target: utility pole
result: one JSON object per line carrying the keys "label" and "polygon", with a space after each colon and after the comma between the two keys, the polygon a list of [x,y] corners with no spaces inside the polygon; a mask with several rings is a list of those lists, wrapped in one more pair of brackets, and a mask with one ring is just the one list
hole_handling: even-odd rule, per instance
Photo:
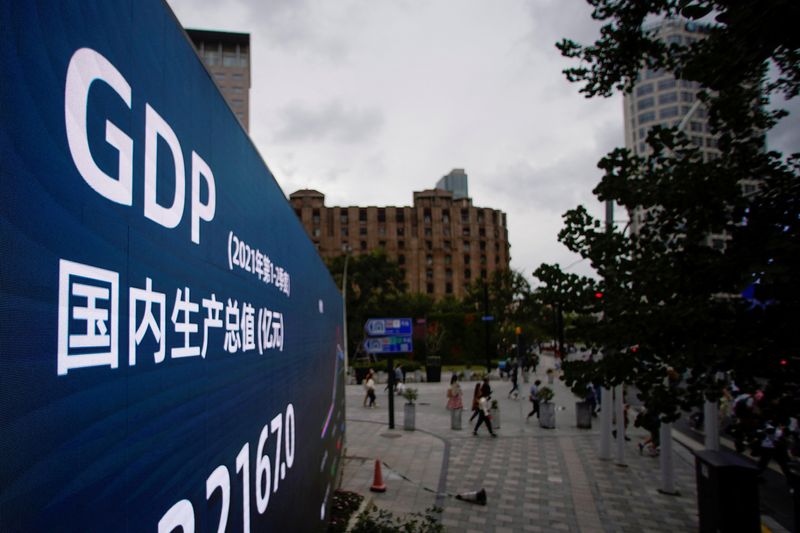
{"label": "utility pole", "polygon": [[[600,458],[606,460],[611,460],[611,445],[613,393],[611,388],[603,387],[601,391],[600,444]],[[613,231],[613,201],[609,200],[606,203],[606,233],[610,236]],[[605,311],[603,311],[603,318],[605,318]]]}
{"label": "utility pole", "polygon": [[488,303],[488,286],[485,280],[483,282],[483,306],[484,328],[484,334],[486,358],[487,375],[491,370],[490,342],[489,335],[490,321],[485,318],[489,316]]}

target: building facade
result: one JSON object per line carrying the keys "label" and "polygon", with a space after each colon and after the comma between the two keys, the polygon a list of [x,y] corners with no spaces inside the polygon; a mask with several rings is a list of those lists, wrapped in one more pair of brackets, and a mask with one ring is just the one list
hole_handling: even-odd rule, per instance
{"label": "building facade", "polygon": [[323,258],[336,257],[348,252],[358,255],[380,248],[384,249],[389,257],[398,263],[404,274],[409,292],[427,293],[437,299],[449,295],[463,297],[468,286],[477,280],[486,279],[493,271],[510,269],[510,258],[506,214],[498,210],[473,206],[470,198],[455,199],[452,192],[438,189],[413,192],[413,206],[325,207],[323,193],[313,190],[301,190],[290,194],[290,203]]}
{"label": "building facade", "polygon": [[[647,69],[640,72],[631,92],[624,95],[625,146],[638,156],[646,156],[651,152],[646,140],[649,130],[655,126],[670,127],[678,126],[701,151],[704,160],[709,161],[719,157],[720,153],[717,147],[717,137],[711,130],[706,107],[697,97],[702,88],[697,82],[677,79],[669,72]],[[659,39],[669,44],[687,45],[704,38],[708,31],[708,26],[681,19],[666,19],[644,29],[655,33]],[[638,210],[631,214],[631,231],[636,232],[641,226],[645,212]],[[709,242],[718,247],[723,245],[720,236],[711,236]]]}
{"label": "building facade", "polygon": [[245,33],[237,33],[190,29],[186,29],[200,57],[213,77],[228,104],[247,131],[249,131],[249,93],[251,85],[250,66],[250,35]]}

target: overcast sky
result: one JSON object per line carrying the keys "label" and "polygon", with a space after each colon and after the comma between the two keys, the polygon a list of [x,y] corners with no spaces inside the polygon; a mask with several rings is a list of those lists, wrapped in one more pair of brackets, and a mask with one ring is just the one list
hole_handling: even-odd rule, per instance
{"label": "overcast sky", "polygon": [[601,176],[595,164],[607,151],[624,144],[622,97],[585,99],[561,72],[568,65],[553,44],[564,36],[587,44],[595,39],[600,26],[590,18],[590,6],[579,0],[506,0],[499,2],[475,0],[167,0],[185,27],[250,33],[252,74],[250,134],[286,195],[304,187],[324,192],[327,205],[412,205],[412,192],[429,188],[452,168],[464,168],[469,176],[470,195],[475,206],[497,208],[507,213],[513,266],[532,281],[531,273],[541,262],[558,263],[576,273],[590,274],[591,268],[557,241],[564,211],[581,204],[600,217],[604,211],[591,193]]}

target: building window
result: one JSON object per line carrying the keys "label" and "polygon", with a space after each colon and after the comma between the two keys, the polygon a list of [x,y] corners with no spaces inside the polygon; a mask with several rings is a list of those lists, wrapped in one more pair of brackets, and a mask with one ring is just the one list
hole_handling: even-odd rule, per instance
{"label": "building window", "polygon": [[398,226],[396,232],[398,236],[404,236],[404,227],[400,226]]}
{"label": "building window", "polygon": [[487,278],[487,272],[485,269],[481,269],[480,275],[482,280]]}
{"label": "building window", "polygon": [[429,227],[425,227],[424,230],[424,236],[429,238],[432,237],[432,228]]}
{"label": "building window", "polygon": [[386,234],[386,228],[384,225],[380,225],[378,228],[378,235],[381,236],[385,236]]}
{"label": "building window", "polygon": [[398,264],[400,265],[404,265],[405,263],[405,255],[401,254],[399,255],[398,256]]}
{"label": "building window", "polygon": [[468,209],[461,209],[461,223],[464,224],[468,224],[469,222],[469,214]]}
{"label": "building window", "polygon": [[450,251],[451,249],[451,241],[447,240],[445,240],[444,243],[444,248],[446,251]]}
{"label": "building window", "polygon": [[471,270],[469,269],[465,269],[464,272],[464,278],[468,280],[469,279],[471,278]]}
{"label": "building window", "polygon": [[346,227],[342,227],[341,230],[341,236],[345,237],[348,236],[348,228]]}
{"label": "building window", "polygon": [[321,228],[314,228],[313,231],[313,236],[317,238],[320,237],[321,232],[320,229]]}
{"label": "building window", "polygon": [[477,219],[478,224],[480,225],[484,224],[484,214],[483,210],[479,210],[478,212]]}
{"label": "building window", "polygon": [[643,98],[637,101],[637,110],[641,111],[642,110],[652,108],[655,104],[655,99],[652,97]]}
{"label": "building window", "polygon": [[423,218],[424,224],[428,225],[431,224],[431,212],[430,208],[425,208],[423,214]]}
{"label": "building window", "polygon": [[694,121],[690,121],[690,130],[693,132],[702,132],[703,130],[703,124],[699,122]]}
{"label": "building window", "polygon": [[379,240],[379,247],[384,248],[385,250],[386,246],[386,241],[381,240],[380,242]]}
{"label": "building window", "polygon": [[452,283],[446,283],[445,288],[445,292],[448,294],[452,294],[453,290],[453,286]]}
{"label": "building window", "polygon": [[450,265],[452,262],[452,256],[448,254],[446,255],[445,256],[445,263],[446,265]]}
{"label": "building window", "polygon": [[362,251],[367,250],[367,242],[365,241],[360,241],[360,248]]}
{"label": "building window", "polygon": [[426,265],[428,266],[432,266],[433,264],[433,256],[431,255],[427,255],[426,258]]}
{"label": "building window", "polygon": [[362,208],[360,209],[359,210],[359,222],[366,222],[367,220],[367,210],[363,208]]}
{"label": "building window", "polygon": [[451,280],[453,276],[453,271],[450,269],[446,269],[445,274],[445,276],[447,280]]}
{"label": "building window", "polygon": [[443,228],[443,236],[446,237],[450,237],[451,235],[450,227],[448,226],[447,226]]}
{"label": "building window", "polygon": [[296,214],[297,217],[302,220],[302,212],[300,208],[294,210]]}
{"label": "building window", "polygon": [[659,114],[659,118],[662,119],[674,117],[678,116],[679,111],[677,106],[672,106],[660,110]]}
{"label": "building window", "polygon": [[465,252],[469,252],[470,250],[470,245],[469,241],[464,240],[462,244],[463,244],[463,249]]}
{"label": "building window", "polygon": [[655,113],[654,111],[650,111],[648,112],[642,113],[638,115],[638,120],[639,124],[644,124],[642,123],[650,122],[655,120]]}
{"label": "building window", "polygon": [[385,210],[385,208],[379,208],[378,211],[378,222],[381,223],[385,223],[386,219]]}
{"label": "building window", "polygon": [[320,224],[320,213],[319,209],[314,209],[312,213],[312,220],[313,224],[317,225]]}
{"label": "building window", "polygon": [[443,210],[442,213],[442,220],[443,224],[448,224],[450,223],[450,219],[449,210]]}
{"label": "building window", "polygon": [[658,98],[659,104],[664,104],[673,103],[678,101],[678,92],[668,92],[660,94]]}
{"label": "building window", "polygon": [[660,91],[675,88],[677,84],[677,83],[675,79],[667,78],[669,79],[664,79],[659,81],[658,84],[658,88]]}
{"label": "building window", "polygon": [[398,248],[400,249],[404,249],[404,242],[403,240],[399,240],[398,243]]}
{"label": "building window", "polygon": [[464,254],[464,263],[466,264],[470,263],[470,254]]}
{"label": "building window", "polygon": [[462,231],[462,235],[465,236],[470,236],[470,228],[468,227],[463,227]]}
{"label": "building window", "polygon": [[426,272],[426,279],[429,280],[433,280],[433,270],[429,269],[427,269]]}
{"label": "building window", "polygon": [[340,223],[345,225],[349,223],[348,221],[348,217],[347,213],[342,213],[340,216]]}
{"label": "building window", "polygon": [[653,83],[648,83],[640,85],[639,85],[636,90],[636,96],[643,96],[652,93],[654,89]]}
{"label": "building window", "polygon": [[479,227],[479,236],[481,237],[485,237],[486,235],[486,233],[485,228],[481,227],[480,229]]}
{"label": "building window", "polygon": [[482,251],[485,251],[486,247],[486,241],[480,241],[479,245],[479,249]]}
{"label": "building window", "polygon": [[427,283],[426,285],[426,289],[428,294],[433,294],[434,292],[434,287],[433,283]]}
{"label": "building window", "polygon": [[480,261],[481,265],[486,265],[487,261],[487,259],[485,255],[481,255],[480,257]]}
{"label": "building window", "polygon": [[366,236],[367,234],[367,227],[365,226],[363,226],[359,228],[359,235]]}
{"label": "building window", "polygon": [[397,211],[396,212],[396,222],[401,224],[404,223],[404,211],[400,210],[399,210]]}
{"label": "building window", "polygon": [[425,241],[426,250],[430,251],[433,247],[432,245],[432,241],[428,240]]}

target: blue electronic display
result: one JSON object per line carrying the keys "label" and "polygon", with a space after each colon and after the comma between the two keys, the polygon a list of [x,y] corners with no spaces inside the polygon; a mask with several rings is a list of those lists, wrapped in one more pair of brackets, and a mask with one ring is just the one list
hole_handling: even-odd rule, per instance
{"label": "blue electronic display", "polygon": [[160,0],[0,2],[0,72],[0,383],[0,531],[218,531],[299,531],[324,529],[329,497],[339,464],[344,430],[341,297],[277,183],[217,89],[168,7]]}

